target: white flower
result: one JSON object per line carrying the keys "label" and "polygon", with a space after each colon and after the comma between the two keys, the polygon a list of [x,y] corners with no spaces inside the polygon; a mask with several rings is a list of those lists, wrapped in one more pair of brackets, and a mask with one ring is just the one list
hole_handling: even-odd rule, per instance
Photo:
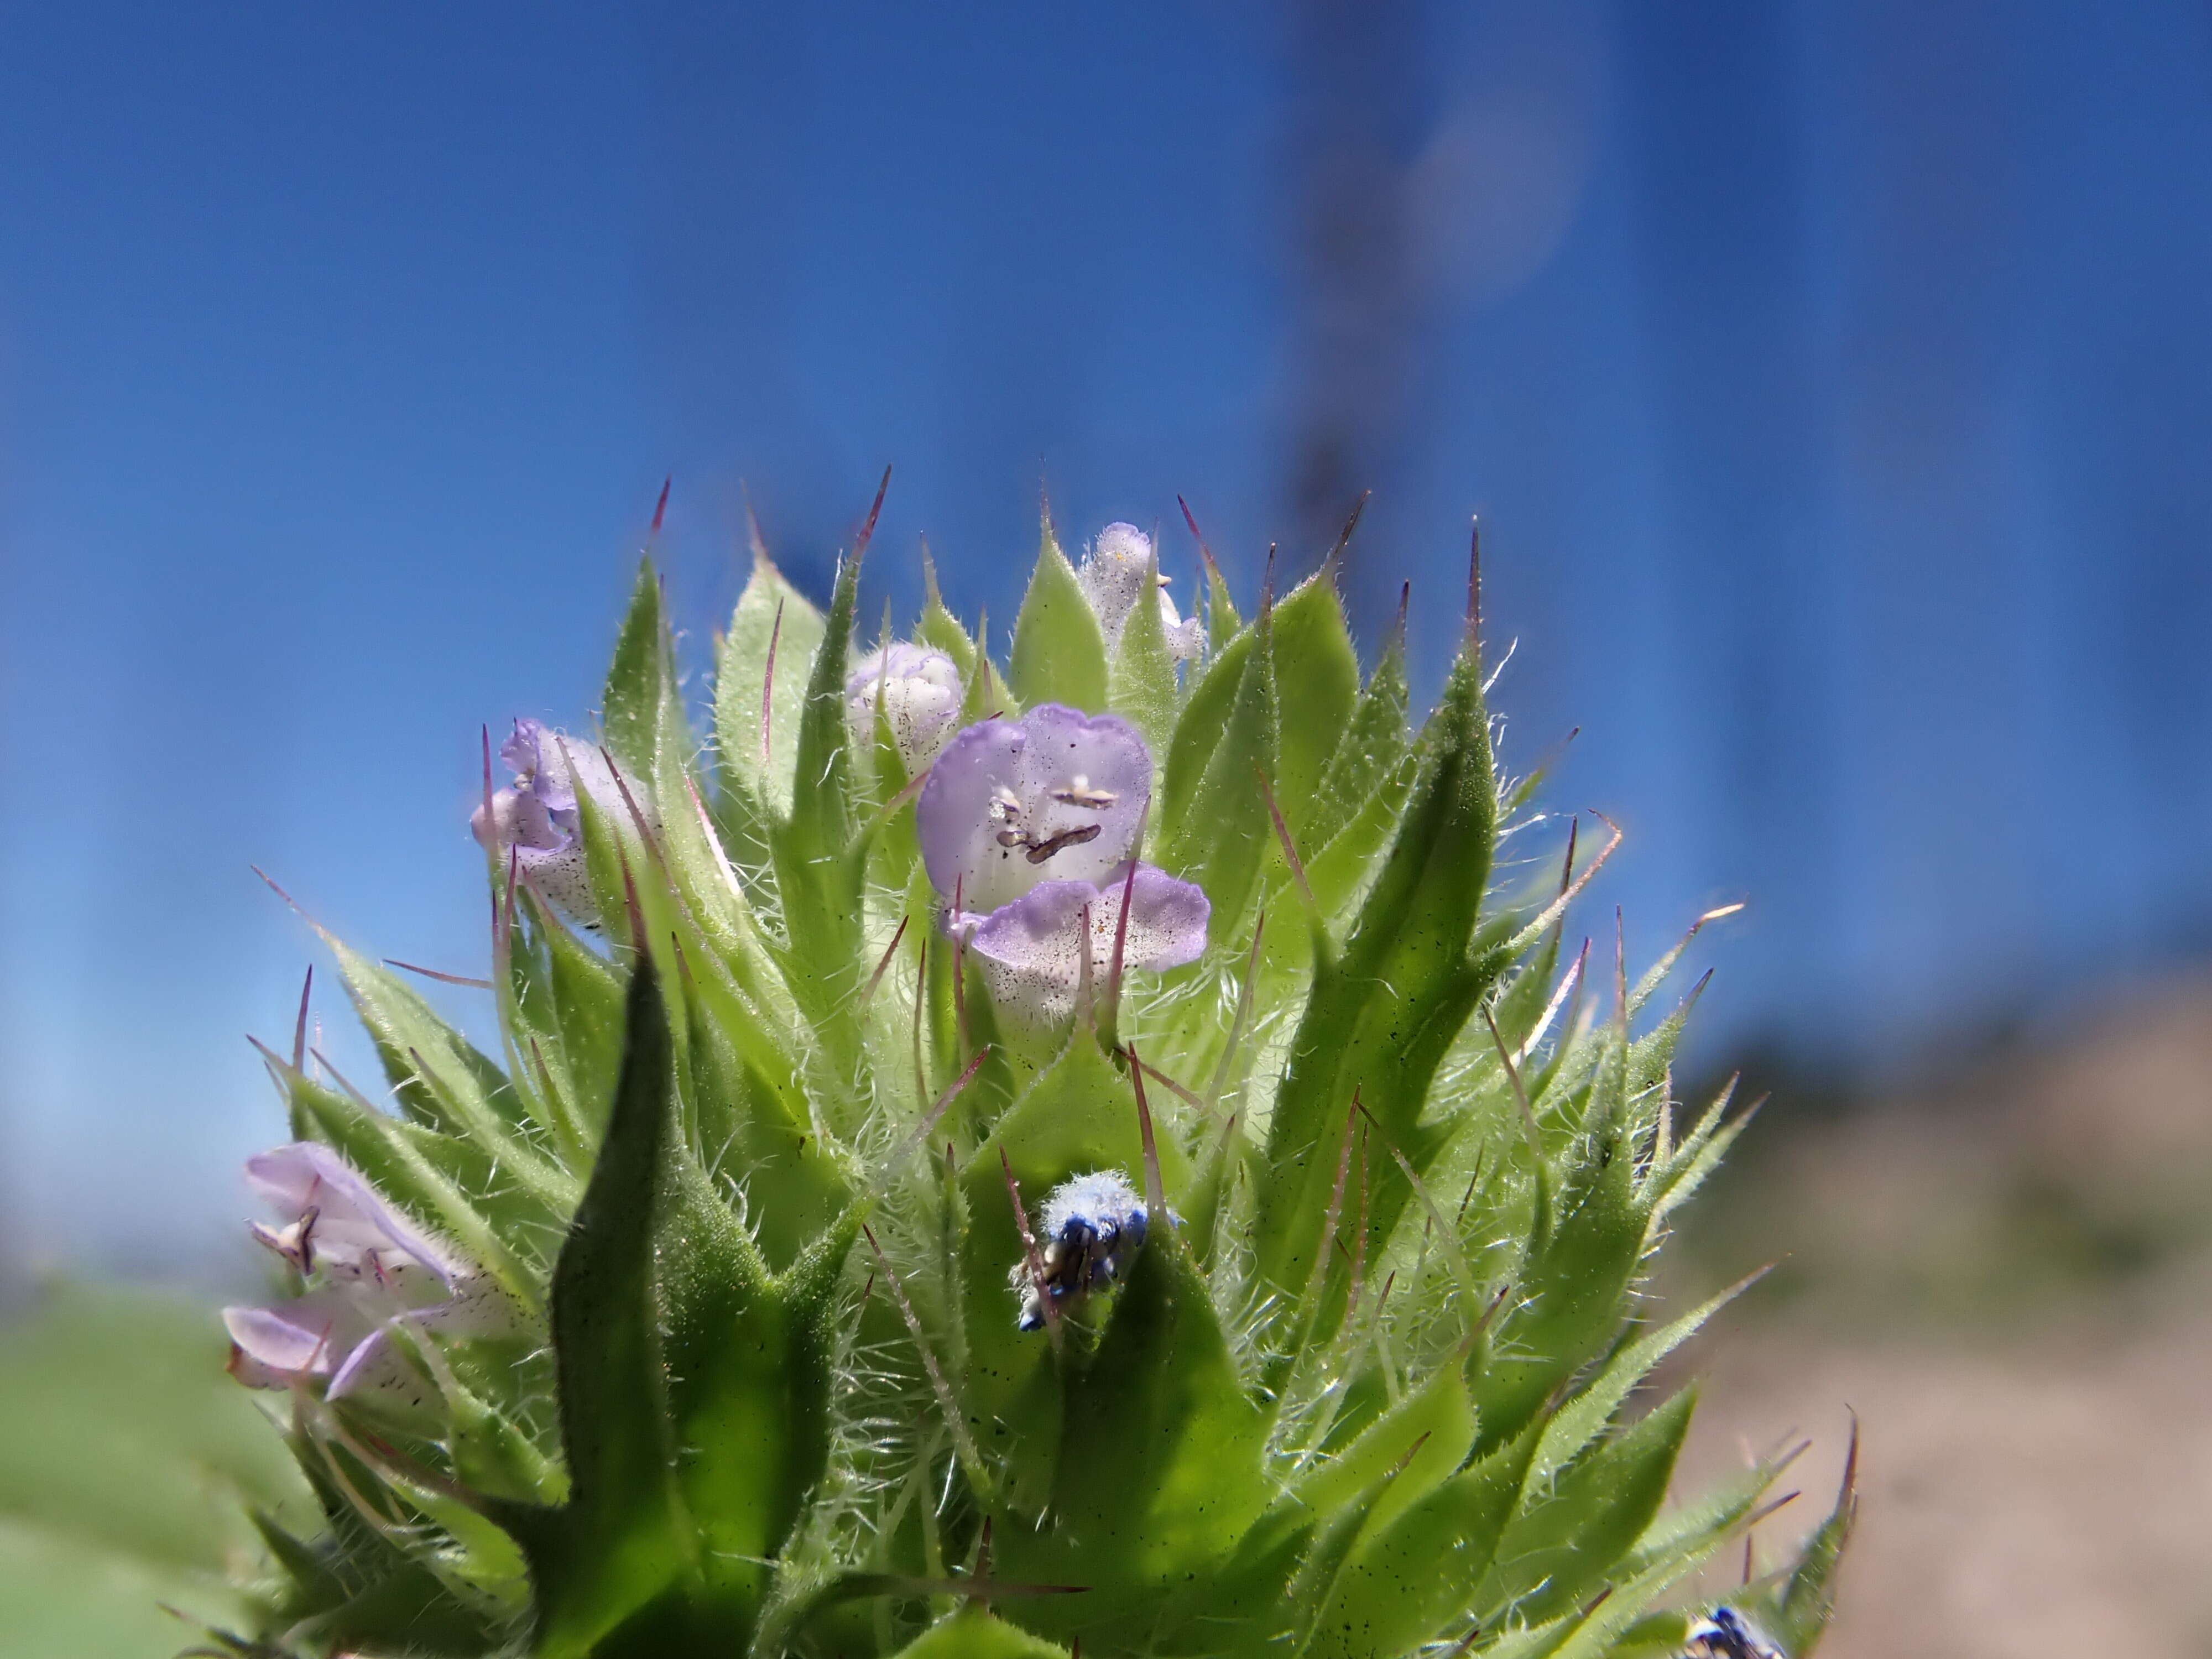
{"label": "white flower", "polygon": [[959,669],[951,658],[940,651],[897,641],[867,655],[848,679],[845,692],[848,725],[856,742],[866,744],[872,735],[878,699],[909,775],[918,774],[933,757],[958,714],[963,694]]}
{"label": "white flower", "polygon": [[1102,530],[1077,572],[1078,580],[1100,623],[1109,657],[1117,648],[1129,616],[1148,586],[1152,591],[1173,659],[1188,661],[1198,656],[1204,635],[1198,618],[1182,619],[1165,587],[1166,578],[1156,578],[1152,538],[1133,526],[1118,521]]}

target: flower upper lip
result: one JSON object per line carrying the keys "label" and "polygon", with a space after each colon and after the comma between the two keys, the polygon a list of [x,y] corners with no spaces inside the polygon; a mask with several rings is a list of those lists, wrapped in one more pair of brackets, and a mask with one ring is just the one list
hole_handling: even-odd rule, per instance
{"label": "flower upper lip", "polygon": [[916,820],[926,868],[939,895],[977,915],[999,908],[1048,879],[1100,880],[1129,857],[1151,798],[1151,754],[1133,728],[1116,715],[1091,716],[1059,704],[1043,704],[1015,720],[988,720],[959,732],[939,755],[916,804]]}

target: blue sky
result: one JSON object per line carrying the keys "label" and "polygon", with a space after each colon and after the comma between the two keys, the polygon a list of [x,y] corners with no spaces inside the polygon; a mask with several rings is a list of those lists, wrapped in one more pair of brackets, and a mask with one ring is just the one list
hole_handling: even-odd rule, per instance
{"label": "blue sky", "polygon": [[[1778,1029],[1815,1053],[1876,1063],[1948,1029],[2177,959],[2212,933],[2212,20],[2197,6],[1383,6],[1348,50],[1305,9],[1249,3],[1101,8],[849,6],[52,8],[10,15],[0,71],[0,1228],[19,1249],[161,1273],[203,1259],[239,1206],[234,1164],[278,1122],[242,1033],[283,1028],[310,940],[247,870],[262,864],[328,925],[381,952],[468,969],[483,954],[479,869],[464,835],[481,721],[585,714],[660,479],[676,477],[663,553],[679,619],[702,641],[736,592],[743,482],[793,574],[821,582],[886,461],[898,468],[871,574],[875,605],[914,602],[926,532],[957,605],[1012,618],[1043,484],[1071,536],[1117,517],[1171,522],[1182,491],[1249,592],[1270,539],[1297,564],[1320,552],[1293,502],[1301,434],[1333,408],[1358,436],[1351,469],[1378,492],[1349,569],[1351,605],[1370,640],[1410,577],[1416,668],[1432,685],[1451,642],[1468,512],[1485,514],[1493,635],[1523,639],[1499,696],[1522,757],[1580,724],[1559,801],[1614,811],[1632,834],[1616,889],[1646,950],[1716,898],[1753,899],[1719,950],[1708,1050]],[[1315,153],[1365,155],[1399,235],[1386,302],[1352,318],[1298,250]]]}

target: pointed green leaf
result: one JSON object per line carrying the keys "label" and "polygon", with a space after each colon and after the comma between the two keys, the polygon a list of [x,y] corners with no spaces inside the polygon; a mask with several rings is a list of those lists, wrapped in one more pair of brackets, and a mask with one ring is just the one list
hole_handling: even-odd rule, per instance
{"label": "pointed green leaf", "polygon": [[568,1484],[565,1472],[540,1452],[524,1429],[505,1413],[456,1382],[443,1382],[442,1386],[449,1420],[446,1442],[455,1474],[472,1489],[489,1496],[522,1502],[553,1504],[566,1498]]}
{"label": "pointed green leaf", "polygon": [[1462,1465],[1475,1438],[1475,1418],[1460,1366],[1448,1363],[1361,1433],[1344,1451],[1292,1483],[1292,1496],[1323,1514],[1346,1504],[1390,1471],[1403,1467],[1370,1510],[1370,1528],[1379,1531]]}
{"label": "pointed green leaf", "polygon": [[1358,699],[1316,791],[1316,807],[1304,829],[1316,845],[1325,844],[1398,769],[1411,749],[1407,722],[1409,697],[1402,634],[1394,632]]}
{"label": "pointed green leaf", "polygon": [[1370,1535],[1343,1573],[1309,1650],[1317,1659],[1402,1652],[1443,1632],[1466,1612],[1488,1571],[1522,1488],[1534,1437],[1530,1434],[1457,1474]]}
{"label": "pointed green leaf", "polygon": [[537,1653],[546,1656],[664,1651],[701,1645],[742,1651],[767,1586],[768,1570],[827,1453],[827,1333],[817,1315],[799,1318],[682,1142],[672,1039],[655,972],[642,960],[629,987],[627,1043],[617,1098],[598,1164],[555,1270],[552,1310],[562,1433],[573,1486],[569,1502],[556,1510],[504,1504],[497,1513],[525,1545],[538,1598]]}
{"label": "pointed green leaf", "polygon": [[[1339,958],[1318,963],[1275,1110],[1257,1231],[1257,1266],[1264,1280],[1293,1294],[1304,1286],[1318,1247],[1335,1164],[1323,1146],[1342,1121],[1356,1086],[1382,1132],[1419,1168],[1435,1143],[1415,1132],[1438,1066],[1498,966],[1469,956],[1489,872],[1495,821],[1494,776],[1479,663],[1471,651],[1462,654],[1421,736],[1419,774],[1393,843]],[[1377,1222],[1385,1231],[1411,1196],[1402,1180],[1386,1166],[1376,1190]]]}
{"label": "pointed green leaf", "polygon": [[1833,1611],[1836,1574],[1856,1522],[1857,1504],[1856,1474],[1858,1431],[1854,1419],[1850,1449],[1835,1504],[1803,1547],[1798,1562],[1772,1606],[1768,1630],[1797,1659],[1810,1659],[1826,1629]]}
{"label": "pointed green leaf", "polygon": [[1065,1429],[1053,1486],[1050,1530],[1001,1533],[1000,1552],[1010,1577],[1090,1585],[1085,1596],[1029,1604],[1020,1611],[1025,1624],[1051,1634],[1082,1635],[1104,1646],[1142,1641],[1167,1596],[1196,1575],[1204,1580],[1223,1566],[1271,1496],[1262,1468],[1267,1418],[1243,1389],[1203,1279],[1178,1231],[1169,1225],[1148,1242],[1115,1298],[1095,1356],[1066,1380]]}
{"label": "pointed green leaf", "polygon": [[1678,1147],[1665,1170],[1655,1173],[1647,1184],[1647,1201],[1654,1202],[1654,1219],[1662,1219],[1695,1194],[1753,1119],[1756,1105],[1724,1121],[1723,1117],[1730,1095],[1724,1091],[1702,1117],[1691,1135]]}
{"label": "pointed green leaf", "polygon": [[1181,835],[1191,805],[1237,701],[1258,635],[1248,629],[1215,653],[1191,689],[1166,751],[1157,817],[1162,840]]}
{"label": "pointed green leaf", "polygon": [[1025,707],[1055,702],[1094,714],[1107,707],[1107,663],[1103,635],[1097,618],[1053,532],[1048,517],[1043,522],[1039,555],[1017,620],[1010,668],[1012,686]]}
{"label": "pointed green leaf", "polygon": [[[840,565],[830,612],[810,669],[796,741],[790,824],[795,844],[810,858],[842,852],[851,842],[854,830],[852,766],[844,692],[854,626],[860,561],[849,557]],[[792,901],[786,894],[787,915]]]}
{"label": "pointed green leaf", "polygon": [[[623,940],[616,949],[617,961],[634,963],[641,942],[664,981],[675,981],[683,971],[678,960],[683,933],[678,902],[655,840],[648,842],[649,819],[641,823],[646,808],[634,789],[609,803],[587,790],[576,791],[578,821],[588,873],[601,916],[610,919],[614,936]],[[689,1056],[684,1006],[680,1000],[669,1004],[665,1011],[676,1031],[679,1075]]]}
{"label": "pointed green leaf", "polygon": [[1169,651],[1164,625],[1158,604],[1152,599],[1158,575],[1157,550],[1148,563],[1147,584],[1126,620],[1109,672],[1108,707],[1134,724],[1155,757],[1164,757],[1175,729],[1179,696],[1175,662]]}
{"label": "pointed green leaf", "polygon": [[1672,1507],[1656,1518],[1623,1563],[1622,1571],[1638,1575],[1670,1565],[1692,1570],[1735,1534],[1771,1486],[1785,1459],[1766,1461],[1723,1481],[1692,1503]]}
{"label": "pointed green leaf", "polygon": [[522,1039],[537,1038],[538,1054],[567,1085],[577,1119],[594,1146],[603,1132],[612,1098],[621,1051],[624,987],[622,971],[580,940],[535,894],[522,889],[517,904],[527,920],[527,939],[518,939],[517,959],[543,963],[547,1018],[529,1019]]}
{"label": "pointed green leaf", "polygon": [[[960,1183],[969,1219],[959,1268],[964,1361],[957,1386],[981,1443],[1005,1459],[1007,1500],[1018,1509],[1042,1510],[1060,1442],[1061,1399],[1049,1344],[1043,1334],[1016,1329],[1017,1298],[1009,1287],[1009,1273],[1024,1255],[1000,1161],[1002,1148],[1035,1226],[1049,1191],[1070,1176],[1101,1170],[1119,1170],[1141,1187],[1143,1163],[1131,1083],[1106,1058],[1087,1030],[1078,1028],[1055,1062],[1041,1073],[962,1167]],[[1179,1192],[1184,1170],[1171,1145],[1162,1145],[1164,1172]]]}
{"label": "pointed green leaf", "polygon": [[827,1228],[849,1200],[846,1182],[833,1155],[815,1133],[811,1123],[793,1111],[774,1085],[747,1064],[695,980],[685,987],[693,1056],[690,1069],[694,1136],[704,1166],[725,1187],[758,1199],[747,1204],[758,1245],[769,1266],[781,1270]]}
{"label": "pointed green leaf", "polygon": [[828,623],[813,665],[801,726],[791,817],[770,833],[787,940],[782,967],[795,1006],[814,1027],[817,1041],[834,1054],[859,1052],[854,994],[870,969],[861,958],[868,848],[859,840],[843,688],[857,593],[858,564],[849,558],[841,568]]}
{"label": "pointed green leaf", "polygon": [[939,589],[935,564],[925,544],[922,557],[926,601],[915,630],[916,640],[951,657],[964,680],[972,672],[977,653],[976,645],[954,615],[945,606]]}
{"label": "pointed green leaf", "polygon": [[648,556],[641,560],[605,689],[603,718],[606,747],[617,763],[633,777],[651,777],[659,734],[662,686],[670,676],[669,650],[659,578]]}
{"label": "pointed green leaf", "polygon": [[1612,1440],[1591,1449],[1546,1488],[1531,1482],[1522,1510],[1507,1528],[1480,1601],[1489,1610],[1511,1605],[1532,1622],[1563,1613],[1601,1587],[1650,1522],[1661,1504],[1694,1407],[1694,1391],[1685,1389]]}
{"label": "pointed green leaf", "polygon": [[988,647],[988,618],[981,628],[974,668],[968,678],[958,720],[962,726],[975,724],[984,720],[1002,715],[1011,719],[1021,713],[1022,704],[1000,675],[990,659]]}
{"label": "pointed green leaf", "polygon": [[1243,628],[1225,580],[1209,551],[1204,553],[1207,593],[1206,605],[1209,653],[1218,653]]}
{"label": "pointed green leaf", "polygon": [[999,1620],[980,1608],[969,1607],[943,1620],[914,1642],[901,1649],[896,1659],[1066,1659],[1067,1650]]}
{"label": "pointed green leaf", "polygon": [[1413,783],[1415,770],[1406,727],[1407,698],[1402,640],[1394,636],[1358,700],[1297,834],[1307,864],[1308,879],[1324,916],[1334,919],[1351,899],[1390,837]]}
{"label": "pointed green leaf", "polygon": [[1531,1480],[1541,1482],[1581,1452],[1602,1430],[1632,1391],[1669,1354],[1745,1287],[1739,1283],[1686,1314],[1626,1345],[1607,1359],[1602,1369],[1552,1417],[1539,1443]]}
{"label": "pointed green leaf", "polygon": [[[1268,620],[1264,614],[1255,631],[1256,644],[1243,659],[1236,693],[1185,808],[1177,813],[1173,808],[1160,844],[1162,866],[1182,878],[1196,882],[1205,890],[1212,907],[1216,934],[1235,929],[1254,893],[1274,838],[1262,781],[1273,781],[1279,725]],[[1226,653],[1217,667],[1231,660]]]}
{"label": "pointed green leaf", "polygon": [[356,1010],[368,1030],[397,1097],[416,1120],[459,1139],[471,1140],[502,1164],[508,1177],[541,1204],[562,1214],[574,1205],[580,1189],[576,1179],[541,1150],[525,1123],[520,1098],[498,1067],[438,1017],[420,996],[392,973],[325,934]]}
{"label": "pointed green leaf", "polygon": [[[725,785],[742,791],[769,817],[781,817],[790,811],[793,763],[811,668],[826,630],[823,617],[765,556],[757,555],[720,647],[715,690],[715,721],[718,752]],[[764,695],[768,708],[764,734],[763,716]]]}
{"label": "pointed green leaf", "polygon": [[1302,831],[1316,815],[1324,776],[1346,734],[1362,690],[1358,664],[1334,582],[1334,557],[1274,608],[1273,647],[1280,724],[1279,757],[1274,780],[1281,811],[1294,832]]}
{"label": "pointed green leaf", "polygon": [[1635,1191],[1633,1158],[1624,1138],[1591,1135],[1582,1141],[1579,1159],[1559,1195],[1558,1220],[1547,1237],[1532,1240],[1532,1255],[1514,1284],[1514,1307],[1472,1382],[1485,1447],[1520,1431],[1555,1389],[1607,1344],[1622,1322],[1626,1294],[1642,1255],[1650,1212]]}
{"label": "pointed green leaf", "polygon": [[1416,769],[1412,757],[1406,753],[1393,769],[1377,777],[1352,817],[1306,859],[1307,880],[1322,916],[1334,925],[1359,895],[1362,886],[1398,824],[1415,779]]}

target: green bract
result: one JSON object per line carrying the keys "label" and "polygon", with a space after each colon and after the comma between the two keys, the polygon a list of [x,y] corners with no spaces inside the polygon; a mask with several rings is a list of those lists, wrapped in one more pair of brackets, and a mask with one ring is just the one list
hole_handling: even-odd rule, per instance
{"label": "green bract", "polygon": [[[1544,835],[1528,780],[1501,775],[1474,626],[1430,715],[1410,732],[1401,640],[1363,678],[1334,586],[1337,562],[1241,621],[1213,572],[1203,656],[1183,662],[1142,594],[1104,626],[1049,526],[1003,666],[930,594],[915,641],[939,682],[883,689],[903,656],[880,651],[854,684],[858,547],[821,611],[760,555],[717,657],[712,739],[703,749],[681,695],[659,581],[642,568],[601,708],[606,788],[575,786],[573,815],[590,898],[541,896],[521,853],[490,854],[499,1056],[481,1053],[387,970],[338,946],[338,967],[384,1060],[392,1107],[373,1106],[310,1056],[270,1057],[298,1139],[323,1142],[510,1309],[500,1342],[401,1317],[386,1328],[419,1400],[362,1398],[305,1372],[291,1391],[292,1443],[327,1518],[312,1539],[263,1524],[276,1569],[258,1639],[280,1653],[855,1656],[1599,1654],[1680,1651],[1698,1612],[1668,1595],[1758,1511],[1773,1463],[1686,1510],[1662,1507],[1692,1400],[1636,1401],[1648,1372],[1711,1311],[1650,1323],[1635,1291],[1665,1224],[1738,1133],[1723,1101],[1678,1126],[1668,1085],[1680,1015],[1654,1016],[1672,954],[1632,986],[1613,949],[1563,953],[1563,915],[1596,863],[1498,857]],[[1140,850],[1172,896],[1202,887],[1203,954],[1083,961],[1073,1002],[1018,1004],[922,866],[918,747],[1048,702],[1124,716],[1153,763]],[[1150,1213],[1032,1332],[1017,1328],[1032,1263],[1076,1259],[1038,1232],[1055,1188],[1103,1171]],[[1735,1603],[1793,1655],[1818,1638],[1850,1494],[1797,1565]],[[1010,793],[989,845],[1051,872],[1056,846]],[[1052,799],[1113,798],[1086,778]],[[1097,878],[1117,905],[1136,877]]]}

